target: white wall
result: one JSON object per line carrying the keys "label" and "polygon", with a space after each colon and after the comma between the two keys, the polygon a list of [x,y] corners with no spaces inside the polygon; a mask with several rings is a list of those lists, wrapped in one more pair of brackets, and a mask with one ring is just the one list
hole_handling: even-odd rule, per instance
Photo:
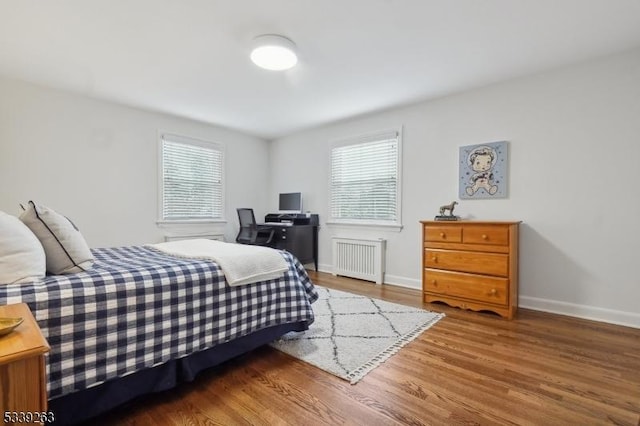
{"label": "white wall", "polygon": [[[330,271],[331,255],[330,236],[344,234],[387,238],[387,282],[421,288],[421,238],[419,220],[433,218],[439,206],[457,198],[458,146],[505,140],[510,142],[510,167],[509,198],[499,200],[462,200],[455,211],[466,218],[492,220],[521,220],[520,289],[520,306],[627,324],[640,327],[640,281],[637,264],[640,247],[640,76],[640,49],[630,52],[538,75],[507,82],[441,99],[329,125],[276,140],[271,143],[270,203],[283,190],[303,191],[305,209],[321,214],[320,261],[323,269]],[[403,230],[399,232],[340,229],[323,224],[328,218],[328,167],[329,141],[393,127],[403,125]]]}
{"label": "white wall", "polygon": [[56,209],[75,220],[92,247],[139,244],[161,240],[167,230],[157,227],[157,130],[161,130],[227,144],[227,239],[233,239],[237,230],[236,207],[253,206],[258,217],[277,208],[277,192],[303,191],[305,209],[321,214],[321,222],[327,221],[328,141],[403,125],[403,228],[401,232],[353,230],[322,225],[320,236],[320,264],[325,271],[331,268],[330,235],[382,236],[388,240],[387,282],[420,288],[420,220],[433,218],[439,206],[456,198],[458,146],[501,140],[510,141],[510,194],[508,199],[461,201],[455,212],[470,219],[522,220],[520,299],[521,306],[640,326],[640,281],[634,264],[640,252],[640,202],[638,196],[640,153],[640,50],[623,54],[444,98],[325,126],[268,143],[232,130],[0,78],[0,210],[17,215],[19,203],[33,199]]}
{"label": "white wall", "polygon": [[[19,215],[18,203],[25,203],[31,199],[55,209],[71,218],[78,225],[91,247],[128,245],[162,241],[164,233],[171,233],[177,230],[159,228],[157,224],[158,131],[165,131],[226,144],[226,213],[227,225],[221,227],[227,239],[234,240],[238,227],[235,207],[255,207],[257,216],[266,213],[268,168],[268,142],[223,128],[158,113],[149,112],[12,80],[0,79],[0,210]],[[176,232],[209,232],[218,228],[210,225],[191,229],[183,227]]]}

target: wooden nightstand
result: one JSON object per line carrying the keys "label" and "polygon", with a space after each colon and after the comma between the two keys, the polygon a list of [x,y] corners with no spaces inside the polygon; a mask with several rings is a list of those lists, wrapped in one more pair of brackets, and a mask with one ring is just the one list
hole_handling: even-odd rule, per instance
{"label": "wooden nightstand", "polygon": [[[0,317],[21,317],[25,320],[10,333],[0,337],[0,416],[5,416],[5,412],[30,413],[40,418],[47,409],[47,397],[45,363],[44,355],[49,351],[49,346],[42,334],[29,308],[25,303],[0,306]],[[30,423],[28,420],[20,423]]]}

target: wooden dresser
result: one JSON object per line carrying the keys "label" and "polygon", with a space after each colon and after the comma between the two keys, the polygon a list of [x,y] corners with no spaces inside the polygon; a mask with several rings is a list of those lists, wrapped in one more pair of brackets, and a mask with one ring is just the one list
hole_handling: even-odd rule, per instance
{"label": "wooden dresser", "polygon": [[0,317],[23,317],[23,322],[9,334],[0,337],[0,414],[5,422],[8,418],[15,423],[40,423],[51,419],[51,414],[46,412],[47,408],[47,399],[45,363],[44,355],[49,351],[49,347],[38,326],[28,306],[24,303],[0,306]]}
{"label": "wooden dresser", "polygon": [[450,305],[466,309],[491,311],[509,319],[513,318],[517,310],[518,300],[518,234],[519,222],[461,221],[421,221],[423,228],[423,301],[428,302],[441,301]]}

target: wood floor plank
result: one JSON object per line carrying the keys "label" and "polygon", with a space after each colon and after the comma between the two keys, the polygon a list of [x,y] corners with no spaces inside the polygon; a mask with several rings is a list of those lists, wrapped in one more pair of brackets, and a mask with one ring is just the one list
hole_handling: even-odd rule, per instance
{"label": "wood floor plank", "polygon": [[141,398],[104,416],[90,424],[148,424],[151,418],[154,424],[167,425],[338,425],[447,425],[451,424],[512,425],[589,425],[610,424],[640,426],[640,330],[563,316],[521,309],[514,320],[508,321],[493,314],[464,311],[441,304],[423,304],[419,291],[310,272],[313,282],[327,287],[445,313],[444,318],[354,385],[269,347],[264,347],[200,374],[194,382],[181,385],[175,389]]}
{"label": "wood floor plank", "polygon": [[[381,416],[390,418],[388,424],[411,424],[412,420],[405,415],[398,422],[393,414],[390,417],[387,413],[391,410],[387,407],[380,407],[380,402],[376,399],[352,386],[346,387],[343,380],[317,369],[308,369],[306,363],[279,352],[269,347],[268,351],[275,352],[286,361],[286,375],[297,383],[305,384],[307,389],[317,395],[323,395],[324,402],[335,409],[347,424],[357,419],[356,424],[373,424],[380,420]],[[271,368],[270,364],[263,360],[264,368]],[[345,405],[345,400],[351,401]],[[301,364],[296,368],[295,363]],[[379,406],[372,407],[375,403]],[[272,374],[282,374],[282,372],[276,373]]]}

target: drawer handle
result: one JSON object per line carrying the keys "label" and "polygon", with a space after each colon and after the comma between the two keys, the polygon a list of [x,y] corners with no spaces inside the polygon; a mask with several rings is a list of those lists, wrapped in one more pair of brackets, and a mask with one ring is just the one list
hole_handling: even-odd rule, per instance
{"label": "drawer handle", "polygon": [[482,236],[483,241],[484,240],[488,240],[488,235],[484,234]]}
{"label": "drawer handle", "polygon": [[436,255],[433,255],[432,257],[432,261],[435,263],[439,262],[438,261],[438,259]]}
{"label": "drawer handle", "polygon": [[433,280],[431,281],[432,285],[437,287],[438,284],[436,280]]}
{"label": "drawer handle", "polygon": [[446,239],[446,235],[443,231],[442,233],[441,231],[440,236],[442,239]]}
{"label": "drawer handle", "polygon": [[495,289],[491,289],[488,294],[491,296],[495,296],[497,294],[497,290]]}

